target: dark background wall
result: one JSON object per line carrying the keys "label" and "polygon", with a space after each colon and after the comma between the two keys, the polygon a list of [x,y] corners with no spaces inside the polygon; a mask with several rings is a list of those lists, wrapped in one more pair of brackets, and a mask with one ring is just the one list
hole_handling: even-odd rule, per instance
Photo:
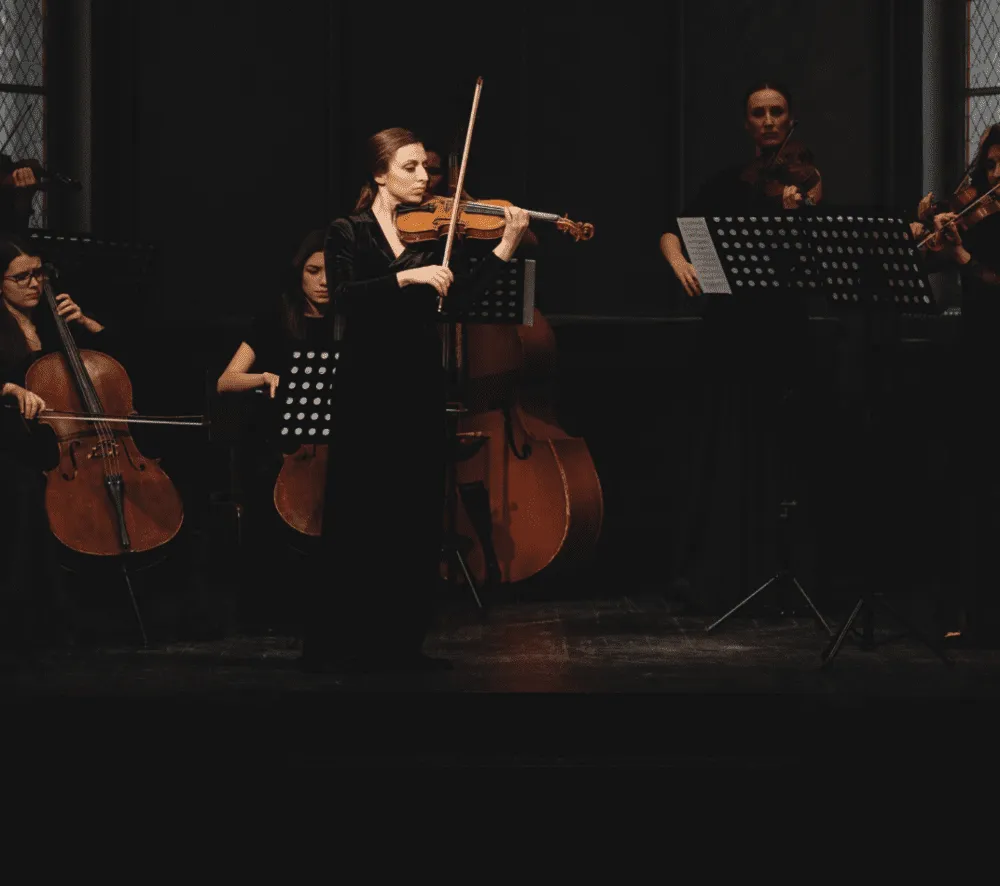
{"label": "dark background wall", "polygon": [[[560,344],[562,403],[567,428],[591,439],[607,496],[609,549],[624,551],[640,531],[647,547],[671,530],[669,473],[683,471],[684,447],[661,448],[670,426],[684,427],[685,358],[693,346],[700,303],[685,298],[657,250],[665,218],[677,213],[713,171],[753,156],[742,123],[742,96],[751,81],[770,76],[789,84],[797,101],[798,135],[815,149],[829,202],[912,207],[923,193],[921,4],[894,0],[699,0],[574,15],[540,12],[528,2],[497,8],[487,28],[437,10],[406,16],[314,0],[271,2],[79,3],[50,7],[50,34],[62,53],[50,66],[50,138],[53,156],[85,182],[85,212],[79,195],[52,195],[52,227],[156,245],[157,263],[128,303],[91,279],[85,283],[87,306],[133,332],[132,374],[145,411],[200,411],[206,379],[226,362],[259,302],[276,294],[283,269],[303,233],[351,210],[362,176],[363,139],[387,125],[409,126],[446,153],[466,125],[476,76],[485,77],[466,184],[469,192],[594,223],[597,236],[581,244],[540,225],[539,307],[553,318]],[[198,459],[198,445],[177,442],[171,451],[181,473]],[[656,571],[665,565],[642,553],[629,562]],[[607,326],[573,322],[594,315],[612,318]],[[630,473],[643,459],[654,467],[646,478]],[[81,110],[80,83],[89,83],[89,106]],[[736,581],[747,581],[752,565],[741,561]],[[621,422],[629,422],[630,448],[621,443]],[[650,324],[619,322],[627,317],[666,320]],[[615,391],[631,390],[629,411]],[[596,376],[601,394],[586,395]]]}

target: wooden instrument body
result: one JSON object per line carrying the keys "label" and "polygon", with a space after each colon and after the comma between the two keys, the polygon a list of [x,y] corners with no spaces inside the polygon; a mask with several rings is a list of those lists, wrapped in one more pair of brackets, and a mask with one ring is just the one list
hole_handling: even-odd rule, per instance
{"label": "wooden instrument body", "polygon": [[[556,341],[547,320],[536,310],[533,326],[503,326],[468,324],[465,328],[468,359],[464,404],[468,411],[459,421],[459,433],[485,435],[489,440],[475,456],[455,466],[458,484],[482,482],[488,491],[493,529],[492,540],[503,582],[520,582],[548,569],[577,565],[595,548],[603,521],[603,497],[597,472],[585,441],[567,434],[552,415],[542,376],[552,369]],[[475,542],[469,557],[471,572],[479,583],[487,578],[485,552],[466,510],[459,506],[457,531]],[[527,447],[531,449],[526,458],[517,458]]]}
{"label": "wooden instrument body", "polygon": [[[59,447],[59,463],[46,472],[46,507],[52,532],[64,546],[83,554],[106,556],[143,552],[162,546],[177,535],[183,522],[183,506],[179,493],[156,459],[147,459],[141,454],[126,425],[109,423],[87,422],[43,417],[39,420],[52,428]],[[42,357],[30,366],[26,376],[26,387],[44,399],[49,409],[64,412],[87,412],[65,354],[55,353]],[[131,383],[122,365],[101,351],[80,350],[79,356],[106,414],[134,415]],[[120,475],[124,521],[130,544],[123,546],[118,512],[107,482],[108,473]]]}
{"label": "wooden instrument body", "polygon": [[319,538],[322,528],[329,448],[329,444],[304,444],[292,453],[283,453],[283,465],[274,487],[273,498],[278,514],[287,525],[301,534]]}

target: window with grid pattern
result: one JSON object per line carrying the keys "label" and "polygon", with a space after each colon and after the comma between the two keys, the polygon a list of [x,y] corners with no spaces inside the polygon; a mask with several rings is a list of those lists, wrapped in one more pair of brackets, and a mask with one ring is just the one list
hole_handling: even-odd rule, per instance
{"label": "window with grid pattern", "polygon": [[967,17],[966,112],[966,162],[970,163],[978,148],[979,141],[986,128],[1000,120],[1000,0],[967,0]]}
{"label": "window with grid pattern", "polygon": [[[46,79],[45,72],[45,0],[0,0],[0,152],[14,159],[35,158],[44,165],[46,161],[45,124]],[[30,226],[35,228],[45,227],[46,219],[45,193],[40,191],[34,196]]]}

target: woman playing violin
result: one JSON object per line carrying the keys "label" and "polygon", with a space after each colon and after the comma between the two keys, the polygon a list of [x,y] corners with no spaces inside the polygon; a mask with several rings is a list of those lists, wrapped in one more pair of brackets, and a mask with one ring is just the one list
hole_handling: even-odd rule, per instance
{"label": "woman playing violin", "polygon": [[[42,260],[17,241],[0,241],[0,267],[4,268],[0,304],[0,402],[9,408],[0,409],[0,501],[7,518],[0,534],[0,603],[5,611],[0,616],[0,623],[14,634],[0,642],[19,655],[29,655],[49,643],[44,619],[62,606],[59,585],[45,505],[45,478],[38,449],[22,428],[21,419],[31,422],[46,406],[44,400],[24,387],[27,368],[40,356],[58,349],[59,340],[49,311],[37,310],[42,294]],[[105,327],[85,314],[68,293],[58,294],[59,312],[89,344],[100,341]]]}
{"label": "woman playing violin", "polygon": [[[754,211],[760,214],[800,209],[805,201],[818,204],[822,198],[822,179],[811,163],[811,154],[798,143],[786,142],[793,124],[791,96],[787,88],[771,81],[764,81],[751,87],[744,97],[744,127],[754,142],[755,156],[753,161],[724,169],[705,184],[681,215],[698,217],[721,211]],[[694,296],[702,292],[695,269],[684,256],[677,219],[671,218],[660,242],[661,251],[688,295]],[[787,173],[807,169],[810,174],[801,182],[795,184]],[[794,154],[794,163],[787,153],[790,148]],[[803,193],[800,183],[809,186]],[[782,154],[777,153],[784,143]]]}
{"label": "woman playing violin", "polygon": [[999,191],[981,201],[976,208],[959,219],[960,203],[967,205],[1000,184],[1000,123],[986,129],[969,175],[969,187],[948,211],[934,214],[931,227],[938,235],[925,252],[929,270],[959,268],[962,286],[959,377],[964,396],[959,424],[962,428],[959,462],[962,466],[963,508],[966,519],[965,534],[971,556],[971,585],[963,587],[958,605],[962,611],[949,624],[965,643],[995,643],[1000,634],[1000,565],[996,555],[997,519],[1000,484],[992,405],[1000,379],[1000,349],[996,346],[1000,329],[1000,204]]}
{"label": "woman playing violin", "polygon": [[331,222],[324,248],[332,311],[344,321],[339,366],[334,392],[334,434],[331,440],[321,550],[329,565],[329,581],[312,590],[306,622],[303,663],[308,669],[327,670],[384,668],[425,669],[444,666],[422,655],[421,648],[433,614],[433,594],[438,584],[446,458],[445,416],[446,382],[439,329],[438,297],[456,297],[479,282],[495,278],[516,251],[529,222],[525,210],[505,206],[505,228],[501,241],[484,257],[474,279],[463,279],[442,265],[444,241],[407,245],[401,239],[394,220],[399,205],[421,203],[428,186],[427,153],[418,139],[406,129],[393,128],[376,133],[368,142],[368,177],[351,215]]}
{"label": "woman playing violin", "polygon": [[[718,515],[732,512],[732,489],[747,489],[744,505],[753,524],[772,527],[781,495],[790,492],[794,479],[793,460],[802,444],[781,455],[778,451],[801,421],[790,416],[791,408],[805,405],[800,391],[808,378],[808,318],[805,300],[791,293],[758,291],[745,294],[711,297],[703,306],[698,356],[700,363],[692,378],[701,407],[693,456],[699,466],[682,480],[690,485],[690,510],[682,518],[688,524],[678,538],[675,560],[675,593],[687,597],[696,572],[706,577],[721,564],[737,561],[732,548],[744,544],[742,529],[729,540],[710,530]],[[822,184],[817,171],[810,165],[807,178],[784,178],[790,169],[777,153],[792,129],[792,100],[787,88],[769,80],[748,88],[743,101],[744,128],[753,140],[756,155],[750,163],[727,168],[710,180],[681,215],[700,217],[721,213],[786,214],[821,199]],[[688,296],[698,296],[702,291],[695,269],[683,253],[677,219],[672,217],[660,243],[661,251]],[[720,581],[722,586],[744,580],[734,574]],[[804,192],[794,180],[806,185],[809,178],[815,179]],[[786,482],[778,479],[780,470],[789,472]],[[796,146],[797,163],[801,164],[802,147]]]}

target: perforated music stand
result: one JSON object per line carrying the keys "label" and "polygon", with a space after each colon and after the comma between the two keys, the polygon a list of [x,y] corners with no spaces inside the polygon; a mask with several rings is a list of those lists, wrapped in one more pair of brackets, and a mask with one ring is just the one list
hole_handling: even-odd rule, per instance
{"label": "perforated music stand", "polygon": [[327,444],[332,433],[332,389],[339,359],[339,346],[332,344],[328,347],[310,348],[298,344],[290,350],[286,371],[280,377],[275,398],[277,409],[279,443],[283,450],[292,451],[301,444]]}
{"label": "perforated music stand", "polygon": [[[809,219],[797,214],[752,215],[728,214],[708,217],[678,218],[679,225],[690,259],[696,270],[703,292],[738,298],[767,298],[801,294],[803,298],[821,291],[823,286],[810,249],[811,231]],[[780,502],[778,518],[778,566],[774,575],[704,630],[711,632],[769,588],[780,591],[782,582],[789,582],[805,600],[817,620],[829,635],[834,633],[791,570],[787,528],[791,509],[798,505],[790,495]],[[782,398],[782,408],[787,409],[788,395]]]}
{"label": "perforated music stand", "polygon": [[[874,422],[886,372],[885,322],[898,313],[917,314],[940,314],[907,221],[891,213],[859,209],[820,216],[811,234],[815,260],[827,290],[829,303],[837,310],[862,311],[865,322],[865,442],[873,440]],[[860,647],[866,650],[874,649],[874,614],[879,609],[890,616],[950,666],[955,664],[941,646],[909,623],[874,590],[872,581],[866,577],[862,593],[842,627],[821,656],[824,668],[833,660],[857,617],[863,612],[865,616]]]}
{"label": "perforated music stand", "polygon": [[[493,324],[504,325],[532,325],[535,299],[536,263],[533,259],[523,260],[514,257],[507,262],[499,277],[489,281],[480,289],[461,294],[450,294],[443,300],[442,321],[450,323]],[[475,255],[466,257],[467,267],[470,272],[475,272],[483,258]]]}
{"label": "perforated music stand", "polygon": [[[876,322],[897,313],[935,313],[939,312],[906,219],[883,210],[860,207],[829,212],[818,209],[796,216],[718,216],[696,219],[680,219],[693,265],[701,278],[703,267],[711,288],[702,288],[707,292],[751,292],[762,279],[776,278],[779,286],[807,295],[822,294],[834,311],[861,311],[865,320],[866,394],[865,429],[870,439],[874,414],[885,371],[885,350],[876,332]],[[823,654],[823,667],[835,657],[858,615],[864,610],[866,615],[861,648],[874,649],[874,610],[882,608],[950,666],[954,663],[940,646],[905,621],[866,581],[863,593],[845,623]],[[707,629],[711,630],[764,588],[766,584]],[[778,263],[774,274],[756,269]],[[776,240],[784,230],[791,239],[787,243]]]}

